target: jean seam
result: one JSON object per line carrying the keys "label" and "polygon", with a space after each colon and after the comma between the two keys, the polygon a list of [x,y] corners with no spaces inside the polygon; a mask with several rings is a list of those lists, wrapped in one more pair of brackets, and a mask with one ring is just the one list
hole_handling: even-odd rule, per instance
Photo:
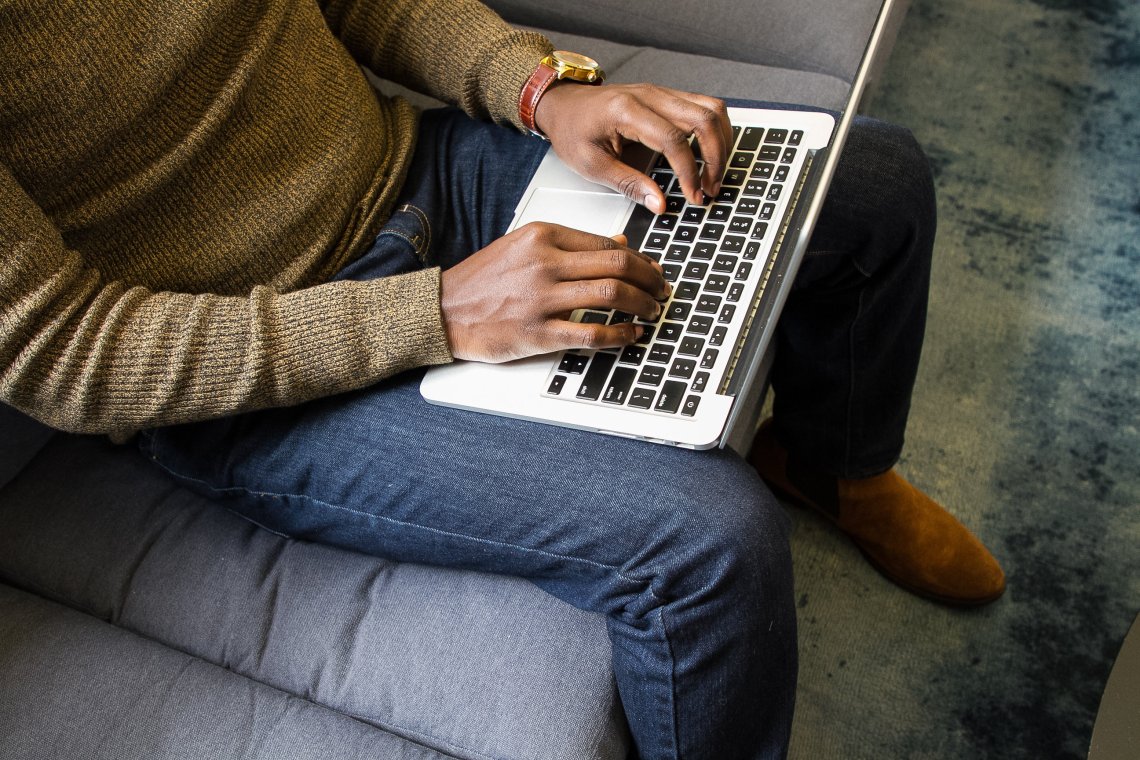
{"label": "jean seam", "polygon": [[[313,504],[384,522],[487,545],[503,547],[551,558],[570,561],[604,569],[612,572],[620,579],[631,583],[640,584],[646,581],[625,575],[618,566],[577,557],[520,546],[512,543],[481,538],[435,528],[380,515],[364,512],[328,502],[302,494],[290,494],[256,490],[243,486],[218,487],[205,480],[178,473],[159,460],[152,450],[151,459],[155,464],[175,478],[198,484],[217,494],[243,494],[271,499],[300,499]],[[665,600],[656,594],[650,581],[646,586],[646,591],[661,605],[667,604]]]}
{"label": "jean seam", "polygon": [[432,231],[430,221],[425,212],[416,206],[410,203],[405,203],[400,207],[400,211],[411,213],[417,217],[421,223],[424,233],[424,239],[422,249],[417,248],[417,257],[426,262],[426,259],[431,248]]}

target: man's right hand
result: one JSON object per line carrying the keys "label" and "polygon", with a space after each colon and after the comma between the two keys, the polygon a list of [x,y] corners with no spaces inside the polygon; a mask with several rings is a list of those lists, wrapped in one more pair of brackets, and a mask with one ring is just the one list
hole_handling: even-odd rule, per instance
{"label": "man's right hand", "polygon": [[546,223],[530,223],[508,234],[442,273],[441,309],[450,349],[456,358],[492,362],[500,362],[568,348],[600,348],[626,346],[640,337],[641,328],[631,323],[610,325],[570,323],[570,313],[577,308],[614,309],[654,321],[660,314],[662,301],[670,292],[659,265],[643,253],[625,247],[624,242]]}

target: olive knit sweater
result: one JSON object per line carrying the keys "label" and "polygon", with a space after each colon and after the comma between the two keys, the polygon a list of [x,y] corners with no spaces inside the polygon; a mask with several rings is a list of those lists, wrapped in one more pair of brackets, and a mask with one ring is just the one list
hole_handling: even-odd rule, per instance
{"label": "olive knit sweater", "polygon": [[550,44],[539,35],[514,30],[473,0],[9,0],[0,4],[0,399],[59,429],[124,435],[136,429],[285,405],[357,388],[411,367],[451,360],[439,310],[439,271],[435,269],[369,282],[326,282],[335,272],[368,248],[400,188],[413,148],[417,117],[407,102],[377,97],[358,66],[458,105],[472,115],[518,125],[517,100],[523,83]]}

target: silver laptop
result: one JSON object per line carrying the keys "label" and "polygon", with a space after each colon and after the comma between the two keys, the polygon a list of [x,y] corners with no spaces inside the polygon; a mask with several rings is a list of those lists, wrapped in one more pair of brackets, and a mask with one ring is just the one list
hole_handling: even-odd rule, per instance
{"label": "silver laptop", "polygon": [[839,122],[828,113],[810,110],[729,108],[735,135],[720,195],[702,207],[687,203],[666,160],[652,156],[646,169],[667,195],[667,212],[657,216],[612,190],[580,178],[549,150],[519,202],[510,230],[535,221],[551,222],[606,236],[625,233],[631,245],[660,261],[674,290],[659,319],[652,323],[618,312],[583,309],[572,313],[573,321],[635,321],[646,326],[644,337],[624,349],[564,351],[502,364],[459,362],[429,370],[421,384],[421,394],[432,403],[697,449],[728,446],[743,451],[754,432],[766,384],[776,323],[801,261],[882,38],[893,0],[884,1]]}

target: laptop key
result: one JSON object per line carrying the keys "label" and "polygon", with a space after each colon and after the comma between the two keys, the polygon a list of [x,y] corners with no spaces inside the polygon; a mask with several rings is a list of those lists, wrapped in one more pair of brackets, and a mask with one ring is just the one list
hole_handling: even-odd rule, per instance
{"label": "laptop key", "polygon": [[717,326],[712,332],[709,342],[710,346],[722,346],[727,336],[727,327],[723,326]]}
{"label": "laptop key", "polygon": [[705,281],[705,291],[713,293],[723,293],[727,290],[730,283],[729,277],[722,275],[711,275]]}
{"label": "laptop key", "polygon": [[676,230],[673,237],[675,242],[684,243],[691,243],[696,240],[698,231],[695,226],[680,225]]}
{"label": "laptop key", "polygon": [[758,127],[746,127],[743,131],[737,146],[738,150],[747,151],[755,151],[759,146],[765,129]]}
{"label": "laptop key", "polygon": [[579,321],[583,324],[606,324],[608,320],[608,315],[604,313],[592,311],[583,312]]}
{"label": "laptop key", "polygon": [[724,186],[722,184],[722,187],[715,199],[718,202],[731,204],[735,202],[739,193],[739,189],[734,187]]}
{"label": "laptop key", "polygon": [[659,385],[664,378],[665,374],[665,370],[664,366],[651,365],[647,365],[642,369],[637,382],[644,385]]}
{"label": "laptop key", "polygon": [[617,357],[608,353],[596,353],[585,374],[581,385],[576,397],[597,401],[601,394],[608,376],[616,361]]}
{"label": "laptop key", "polygon": [[628,405],[631,407],[642,409],[649,409],[652,407],[656,392],[647,388],[635,387],[630,395]]}
{"label": "laptop key", "polygon": [[602,398],[602,402],[619,405],[625,403],[637,374],[636,369],[620,367],[614,370],[613,375]]}
{"label": "laptop key", "polygon": [[734,303],[739,301],[743,294],[744,286],[744,282],[734,282],[730,287],[727,296],[727,300]]}
{"label": "laptop key", "polygon": [[590,357],[578,354],[568,353],[564,355],[559,364],[558,371],[573,374],[582,374],[585,370]]}
{"label": "laptop key", "polygon": [[694,224],[698,225],[704,220],[705,210],[701,207],[692,206],[684,210],[682,217],[682,222],[688,224]]}
{"label": "laptop key", "polygon": [[689,248],[683,245],[673,244],[669,248],[665,256],[664,260],[670,262],[684,262],[688,256]]}
{"label": "laptop key", "polygon": [[801,142],[804,135],[803,130],[795,130],[791,132],[789,140],[789,144],[794,146],[798,146]]}
{"label": "laptop key", "polygon": [[698,372],[696,375],[692,383],[691,389],[697,393],[703,393],[707,386],[710,376],[708,372]]}
{"label": "laptop key", "polygon": [[697,335],[707,335],[713,326],[713,318],[710,316],[696,315],[690,319],[688,326],[690,332]]}
{"label": "laptop key", "polygon": [[776,164],[764,162],[765,163],[759,163],[750,171],[750,178],[757,180],[767,180],[771,178]]}
{"label": "laptop key", "polygon": [[756,242],[748,242],[745,247],[743,254],[743,258],[746,260],[755,260],[759,254],[760,248],[760,243]]}
{"label": "laptop key", "polygon": [[677,264],[665,264],[662,266],[664,279],[665,279],[669,282],[676,282],[680,277],[683,268]]}
{"label": "laptop key", "polygon": [[661,364],[667,364],[671,361],[674,348],[673,346],[656,343],[651,348],[648,357],[649,362]]}
{"label": "laptop key", "polygon": [[767,192],[767,182],[760,180],[749,180],[746,184],[742,192],[744,196],[762,197]]}
{"label": "laptop key", "polygon": [[769,129],[767,134],[765,137],[765,143],[780,144],[784,143],[788,136],[788,129]]}
{"label": "laptop key", "polygon": [[746,169],[751,166],[755,156],[750,152],[736,152],[731,156],[729,166],[735,169]]}
{"label": "laptop key", "polygon": [[727,205],[714,205],[710,210],[708,218],[708,222],[727,222],[730,218],[732,214],[732,207]]}
{"label": "laptop key", "polygon": [[718,357],[719,353],[715,348],[709,348],[705,353],[702,359],[700,366],[703,369],[712,369],[714,366]]}
{"label": "laptop key", "polygon": [[559,395],[565,384],[566,376],[562,375],[555,375],[550,384],[547,390],[548,394],[553,395]]}
{"label": "laptop key", "polygon": [[768,228],[768,223],[763,221],[758,221],[753,229],[751,236],[754,239],[763,239],[767,232]]}
{"label": "laptop key", "polygon": [[665,322],[660,327],[658,331],[658,338],[663,341],[676,342],[681,336],[683,332],[683,325],[677,323]]}
{"label": "laptop key", "polygon": [[643,346],[635,345],[625,346],[618,360],[620,364],[639,365],[643,360],[646,354],[647,349]]}
{"label": "laptop key", "polygon": [[682,402],[683,397],[685,393],[687,384],[679,381],[666,381],[663,386],[654,408],[655,411],[671,413],[676,413]]}
{"label": "laptop key", "polygon": [[789,166],[785,165],[781,165],[776,171],[774,176],[774,180],[780,182],[784,182],[787,180],[790,168]]}
{"label": "laptop key", "polygon": [[681,342],[678,348],[678,354],[690,356],[699,356],[704,346],[704,340],[700,338],[692,336],[687,336]]}
{"label": "laptop key", "polygon": [[700,280],[704,280],[708,270],[708,263],[691,262],[685,267],[684,276],[689,279]]}
{"label": "laptop key", "polygon": [[700,237],[705,240],[719,240],[723,234],[726,226],[722,224],[707,223],[701,228]]}
{"label": "laptop key", "polygon": [[648,345],[653,339],[655,331],[655,325],[638,322],[637,325],[642,328],[642,335],[634,342],[639,345]]}
{"label": "laptop key", "polygon": [[721,244],[722,250],[728,253],[738,253],[743,249],[745,241],[745,237],[729,235],[724,238]]}
{"label": "laptop key", "polygon": [[697,302],[695,310],[700,313],[715,314],[720,308],[722,303],[722,299],[715,295],[707,294],[702,296]]}
{"label": "laptop key", "polygon": [[695,395],[690,395],[685,401],[681,411],[683,415],[692,417],[696,414],[700,401],[700,397]]}
{"label": "laptop key", "polygon": [[696,368],[696,361],[689,359],[676,358],[672,365],[669,374],[670,377],[678,377],[686,380],[691,378]]}
{"label": "laptop key", "polygon": [[731,169],[726,172],[722,180],[722,184],[734,187],[737,187],[743,184],[747,175],[743,169]]}
{"label": "laptop key", "polygon": [[700,288],[700,283],[684,280],[674,289],[673,300],[689,301],[693,300],[698,296]]}
{"label": "laptop key", "polygon": [[751,262],[746,261],[741,263],[735,275],[735,280],[747,280],[751,273],[752,266]]}
{"label": "laptop key", "polygon": [[701,243],[697,243],[693,250],[692,258],[694,259],[709,260],[716,254],[716,246],[714,243],[702,242]]}
{"label": "laptop key", "polygon": [[659,250],[665,249],[669,240],[669,235],[662,233],[653,233],[648,236],[645,242],[644,247],[648,249]]}
{"label": "laptop key", "polygon": [[666,315],[666,319],[683,321],[687,318],[692,307],[691,303],[674,301],[668,308]]}
{"label": "laptop key", "polygon": [[779,146],[767,145],[760,149],[759,154],[758,154],[761,161],[774,161],[778,160],[781,154]]}
{"label": "laptop key", "polygon": [[659,169],[656,169],[650,173],[650,177],[659,187],[663,193],[667,191],[674,178],[671,172]]}

